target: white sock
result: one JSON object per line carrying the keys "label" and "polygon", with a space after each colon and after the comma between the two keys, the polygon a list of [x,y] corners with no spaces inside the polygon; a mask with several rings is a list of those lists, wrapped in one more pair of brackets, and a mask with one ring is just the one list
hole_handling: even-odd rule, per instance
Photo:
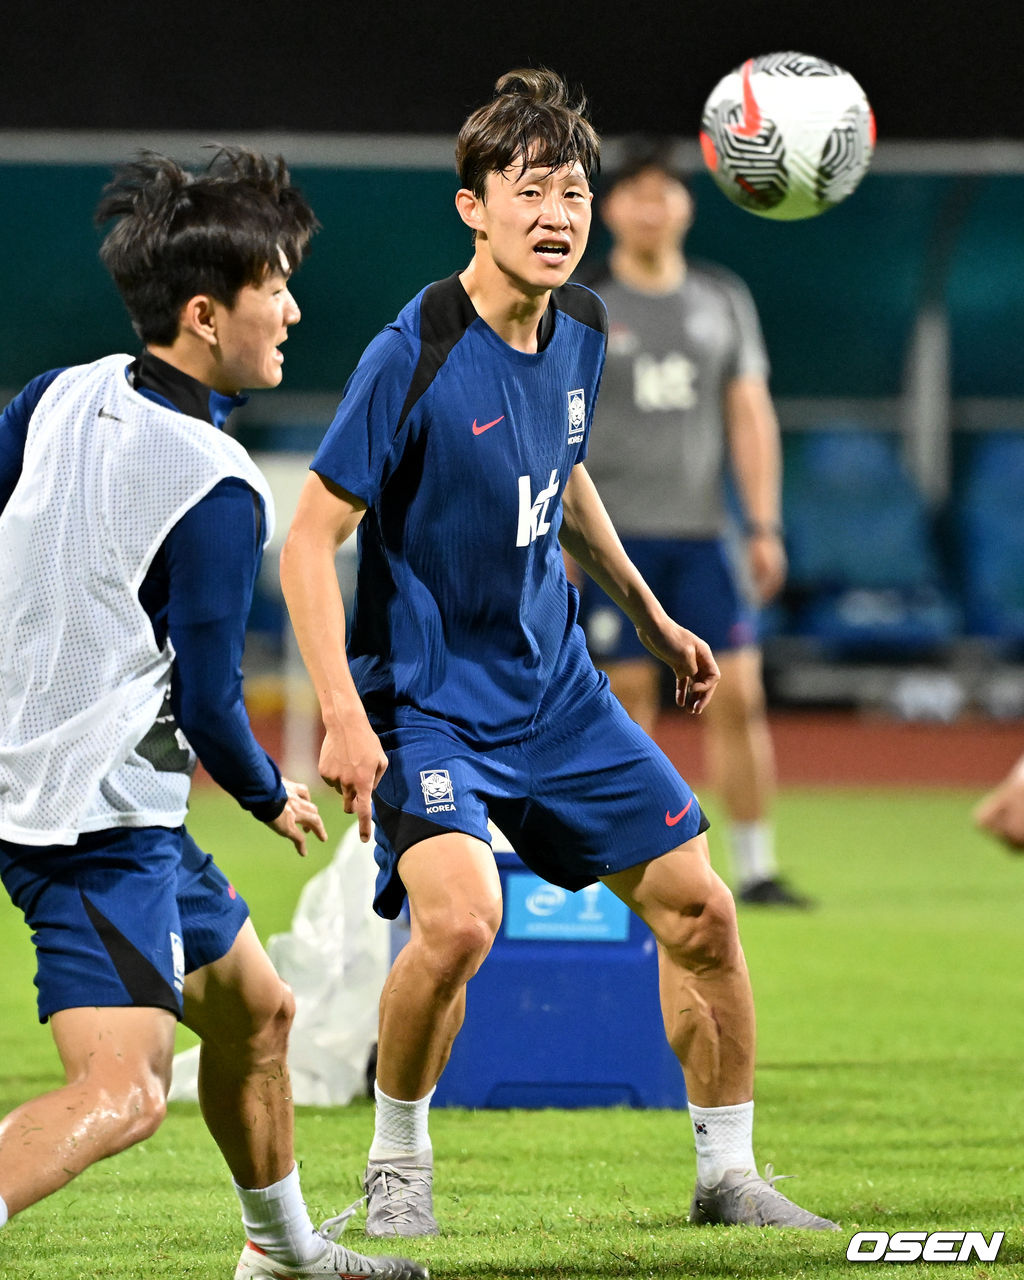
{"label": "white sock", "polygon": [[368,1158],[375,1161],[386,1161],[397,1157],[422,1156],[427,1162],[433,1153],[428,1128],[430,1102],[434,1092],[434,1088],[422,1099],[411,1101],[396,1100],[385,1094],[375,1081],[374,1089],[376,1104],[374,1135]]}
{"label": "white sock", "polygon": [[7,1223],[9,1216],[8,1208],[4,1199],[0,1196],[0,1228]]}
{"label": "white sock", "polygon": [[324,1240],[314,1227],[302,1196],[297,1165],[284,1179],[266,1188],[247,1189],[233,1183],[241,1205],[243,1222],[249,1240],[274,1260],[294,1266],[307,1266],[322,1255],[325,1248]]}
{"label": "white sock", "polygon": [[726,1170],[734,1168],[756,1168],[752,1149],[753,1101],[747,1103],[711,1108],[702,1108],[689,1103],[689,1111],[695,1139],[697,1162],[697,1180],[703,1187],[716,1186]]}
{"label": "white sock", "polygon": [[760,820],[752,822],[734,822],[729,824],[728,829],[734,875],[739,890],[755,883],[774,878],[778,872],[774,849],[774,828],[768,821]]}

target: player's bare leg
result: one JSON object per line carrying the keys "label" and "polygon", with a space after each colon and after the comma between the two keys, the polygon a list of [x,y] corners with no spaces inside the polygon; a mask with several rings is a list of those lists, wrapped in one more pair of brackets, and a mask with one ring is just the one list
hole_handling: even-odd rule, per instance
{"label": "player's bare leg", "polygon": [[[722,802],[727,817],[730,852],[737,895],[742,901],[788,906],[811,906],[810,900],[791,889],[779,875],[774,848],[774,830],[771,813],[776,787],[774,750],[767,718],[760,649],[752,647],[716,654],[722,677],[714,697],[701,717],[706,726],[705,746],[712,786]],[[629,715],[653,738],[660,710],[659,672],[655,665],[642,659],[605,664],[612,689]]]}
{"label": "player's bare leg", "polygon": [[733,877],[737,900],[742,903],[806,907],[813,904],[780,879],[774,848],[774,827],[771,814],[776,788],[775,755],[767,716],[760,650],[753,646],[716,655],[722,676],[714,698],[703,713],[711,782],[726,811]]}
{"label": "player's bare leg", "polygon": [[654,737],[660,706],[660,670],[657,664],[650,659],[639,658],[598,664],[608,675],[611,690],[628,714],[650,737]]}
{"label": "player's bare leg", "polygon": [[294,1002],[290,989],[278,976],[257,937],[251,921],[246,922],[226,955],[186,978],[185,1022],[202,1037],[199,1078],[199,1099],[204,1118],[233,1175],[248,1237],[236,1271],[236,1280],[264,1280],[268,1277],[351,1274],[409,1280],[427,1276],[425,1267],[403,1258],[366,1258],[345,1248],[335,1240],[349,1215],[343,1214],[316,1231],[303,1199],[294,1154],[294,1116],[286,1057],[288,1036],[294,1015]]}
{"label": "player's bare leg", "polygon": [[403,853],[398,869],[409,896],[411,929],[410,940],[397,957],[381,996],[377,1069],[375,1130],[365,1177],[368,1206],[366,1229],[370,1236],[412,1236],[437,1233],[432,1204],[432,1153],[427,1126],[430,1097],[446,1063],[465,1013],[465,987],[489,951],[502,916],[501,884],[489,846],[467,835],[452,833],[422,841]]}
{"label": "player's bare leg", "polygon": [[702,833],[664,856],[603,878],[608,887],[649,925],[658,943],[660,996],[667,1037],[682,1066],[690,1100],[707,1108],[748,1102],[752,1098],[755,1044],[754,1008],[748,973],[738,933],[732,894],[710,866],[706,837]]}
{"label": "player's bare leg", "polygon": [[486,844],[467,835],[456,833],[429,838],[411,847],[401,857],[398,870],[409,895],[411,938],[395,960],[381,996],[377,1077],[383,1091],[393,1098],[408,1100],[421,1098],[434,1087],[445,1065],[464,1016],[466,984],[487,956],[501,920],[502,904],[500,882],[492,853]]}
{"label": "player's bare leg", "polygon": [[770,809],[775,790],[775,771],[774,752],[767,720],[760,651],[754,647],[716,654],[721,676],[716,693],[703,714],[706,729],[708,758],[713,785],[730,819],[735,822],[755,822],[764,820]]}
{"label": "player's bare leg", "polygon": [[202,1038],[198,1087],[200,1106],[207,1125],[237,1183],[245,1188],[264,1187],[283,1178],[294,1167],[293,1110],[286,1057],[288,1037],[294,1014],[294,1001],[290,989],[278,976],[257,937],[251,921],[247,920],[225,957],[188,975],[185,986],[184,1022]]}
{"label": "player's bare leg", "polygon": [[661,857],[602,879],[650,926],[658,944],[660,995],[667,1037],[684,1070],[697,1151],[697,1183],[689,1217],[695,1222],[785,1226],[817,1230],[835,1229],[835,1224],[795,1206],[756,1172],[752,1144],[755,1025],[753,999],[730,892],[711,868],[703,833]]}
{"label": "player's bare leg", "polygon": [[0,1123],[0,1194],[11,1216],[62,1187],[89,1166],[153,1135],[163,1119],[170,1076],[176,1018],[167,1010],[148,1008],[84,1008],[65,1009],[50,1017],[51,1030],[65,1071],[67,1084],[19,1106]]}

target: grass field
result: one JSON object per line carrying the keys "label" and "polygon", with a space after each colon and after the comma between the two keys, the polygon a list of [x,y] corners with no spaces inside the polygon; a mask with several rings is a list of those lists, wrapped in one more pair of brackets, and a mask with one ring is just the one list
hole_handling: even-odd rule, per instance
{"label": "grass field", "polygon": [[[800,1175],[782,1188],[804,1205],[842,1222],[840,1235],[690,1227],[685,1223],[693,1177],[692,1139],[685,1114],[659,1111],[495,1112],[435,1111],[432,1122],[440,1238],[407,1242],[407,1252],[429,1261],[433,1276],[468,1280],[611,1280],[616,1277],[844,1277],[885,1270],[885,1263],[847,1263],[846,1244],[856,1230],[1002,1230],[1007,1233],[998,1262],[959,1263],[953,1272],[976,1279],[1024,1276],[1024,929],[1024,866],[973,832],[968,819],[974,792],[936,790],[785,790],[778,807],[779,843],[792,879],[821,900],[815,913],[742,911],[741,926],[759,1009],[756,1152],[780,1172]],[[223,1167],[193,1105],[179,1103],[154,1139],[89,1171],[56,1197],[19,1215],[0,1235],[1,1280],[104,1278],[221,1280],[232,1275],[241,1241],[237,1210]],[[190,826],[248,896],[261,935],[286,928],[301,885],[328,856],[317,849],[304,864],[216,792],[199,793]],[[0,906],[2,1057],[0,1061],[0,1111],[57,1082],[56,1058],[47,1031],[35,1022],[31,950],[23,923],[4,898]],[[354,1199],[373,1120],[369,1103],[360,1101],[340,1109],[300,1109],[297,1125],[305,1191],[314,1215],[329,1216]],[[336,838],[345,819],[333,797],[325,809]],[[935,1275],[936,1264],[909,1264],[902,1276]]]}

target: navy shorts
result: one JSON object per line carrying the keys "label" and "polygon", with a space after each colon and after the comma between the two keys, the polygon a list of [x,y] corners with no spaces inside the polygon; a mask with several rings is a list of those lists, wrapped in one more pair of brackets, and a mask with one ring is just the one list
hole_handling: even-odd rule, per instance
{"label": "navy shorts", "polygon": [[623,710],[603,676],[576,700],[547,721],[544,727],[511,744],[486,748],[468,744],[453,730],[433,722],[402,726],[380,734],[390,765],[373,797],[378,871],[374,910],[392,919],[400,912],[406,892],[397,871],[400,855],[419,840],[454,830],[490,843],[488,818],[496,824],[524,863],[543,879],[574,892],[603,877],[663,854],[697,835],[708,826],[695,795],[666,756]]}
{"label": "navy shorts", "polygon": [[[714,652],[724,652],[754,645],[757,641],[757,615],[724,540],[695,540],[640,538],[623,538],[624,548],[670,617],[706,641]],[[589,650],[596,661],[620,661],[650,656],[628,618],[598,586],[588,579],[581,592],[580,622],[585,631]]]}
{"label": "navy shorts", "polygon": [[150,828],[111,829],[82,835],[74,846],[34,847],[0,841],[0,879],[30,926],[36,953],[39,1021],[66,1008],[134,1006],[164,1008],[181,1017],[184,975],[225,956],[248,916],[248,907],[210,857],[201,850],[184,829]]}

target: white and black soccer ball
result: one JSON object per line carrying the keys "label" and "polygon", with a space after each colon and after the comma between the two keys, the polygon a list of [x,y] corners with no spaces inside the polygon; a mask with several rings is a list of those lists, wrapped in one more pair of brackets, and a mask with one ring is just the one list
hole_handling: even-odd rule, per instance
{"label": "white and black soccer ball", "polygon": [[751,58],[722,79],[711,92],[704,107],[700,139],[704,160],[718,186],[736,205],[761,216],[783,221],[813,217],[838,204],[854,191],[870,165],[875,143],[875,121],[866,95],[854,77],[837,65],[816,57],[794,52],[780,52]]}

